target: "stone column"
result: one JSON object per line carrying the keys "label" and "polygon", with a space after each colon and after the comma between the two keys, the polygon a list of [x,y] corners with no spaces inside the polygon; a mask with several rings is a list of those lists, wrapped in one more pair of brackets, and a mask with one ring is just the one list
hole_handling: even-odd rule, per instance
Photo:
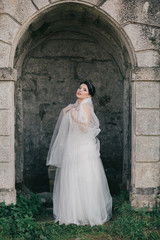
{"label": "stone column", "polygon": [[133,90],[132,88],[133,96],[133,103],[132,134],[132,188],[131,199],[132,205],[136,207],[148,206],[152,208],[156,202],[160,202],[160,68],[145,68],[137,68],[133,74]]}
{"label": "stone column", "polygon": [[14,203],[15,205],[16,201],[15,178],[15,162],[14,139],[14,80],[15,82],[17,77],[16,74],[16,70],[11,68],[0,68],[0,202],[4,202],[3,201],[7,204]]}

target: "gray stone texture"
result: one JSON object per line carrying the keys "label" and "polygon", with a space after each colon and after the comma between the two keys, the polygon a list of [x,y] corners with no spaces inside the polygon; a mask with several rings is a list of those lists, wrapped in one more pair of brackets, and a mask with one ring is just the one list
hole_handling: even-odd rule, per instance
{"label": "gray stone texture", "polygon": [[[16,81],[17,79],[17,70],[13,68],[9,67],[7,68],[0,68],[0,81]],[[7,86],[9,86],[8,84]]]}
{"label": "gray stone texture", "polygon": [[9,107],[10,100],[10,96],[9,93],[10,89],[8,85],[8,83],[4,82],[0,82],[0,109],[8,109]]}
{"label": "gray stone texture", "polygon": [[140,205],[142,207],[150,207],[152,210],[155,206],[155,198],[158,205],[160,202],[160,197],[157,197],[157,194],[143,195],[145,194],[136,194],[132,193],[130,197],[131,203],[132,201],[132,206],[136,208],[137,209],[139,209]]}
{"label": "gray stone texture", "polygon": [[15,150],[14,149],[14,82],[12,82],[16,80],[16,70],[11,68],[1,68],[0,71],[0,174],[1,178],[0,185],[0,202],[2,198],[6,203],[7,204],[16,202],[15,181],[15,173],[14,154]]}
{"label": "gray stone texture", "polygon": [[136,83],[136,87],[135,92],[136,90],[136,108],[155,108],[159,109],[160,105],[160,84],[158,83],[142,82],[144,83]]}
{"label": "gray stone texture", "polygon": [[12,203],[15,204],[16,204],[16,191],[13,189],[8,189],[10,190],[6,189],[8,190],[4,189],[1,189],[0,194],[0,202],[4,202],[8,205]]}
{"label": "gray stone texture", "polygon": [[0,40],[1,40],[9,44],[12,44],[15,37],[20,27],[20,25],[16,22],[8,15],[3,14],[1,15],[0,16]]}
{"label": "gray stone texture", "polygon": [[134,47],[135,51],[142,51],[150,49],[157,50],[159,49],[159,39],[160,31],[158,28],[148,25],[150,26],[136,23],[138,24],[133,23],[135,24],[130,23],[132,24],[127,24],[124,28],[125,31],[130,38]]}
{"label": "gray stone texture", "polygon": [[106,0],[108,1],[104,1],[104,5],[103,3],[100,8],[105,11],[110,15],[114,18],[113,19],[117,21],[118,22],[120,22],[121,18],[121,9],[122,5],[120,3],[119,5],[119,0]]}
{"label": "gray stone texture", "polygon": [[160,10],[159,1],[154,1],[150,0],[146,1],[137,1],[133,0],[129,1],[127,0],[123,0],[122,3],[122,20],[123,22],[134,21],[142,22],[143,23],[159,25],[160,20],[159,11]]}
{"label": "gray stone texture", "polygon": [[0,81],[0,110],[9,109],[11,105],[13,93],[13,89],[14,87],[12,82],[5,82]]}
{"label": "gray stone texture", "polygon": [[136,134],[139,135],[158,135],[160,134],[159,130],[160,132],[160,111],[158,110],[137,110],[136,113]]}
{"label": "gray stone texture", "polygon": [[0,185],[0,189],[9,189],[13,188],[15,183],[14,182],[14,177],[12,168],[15,166],[13,164],[1,162],[0,165],[0,174],[1,178]]}
{"label": "gray stone texture", "polygon": [[150,0],[146,1],[140,0],[141,1],[129,0],[124,0],[120,1],[116,0],[108,0],[103,2],[105,3],[100,7],[108,13],[118,22],[122,24],[126,24],[132,22],[138,22],[146,24],[150,24],[159,26],[160,21],[160,17],[159,14],[160,8],[159,1],[157,0]]}
{"label": "gray stone texture", "polygon": [[146,67],[142,68],[135,68],[132,72],[132,80],[135,81],[154,81],[159,82],[160,80],[160,68],[155,68],[157,67],[153,68]]}
{"label": "gray stone texture", "polygon": [[137,62],[138,67],[158,67],[159,65],[159,51],[157,50],[146,50],[144,51],[136,52]]}
{"label": "gray stone texture", "polygon": [[160,162],[156,162],[152,163],[136,163],[135,170],[136,177],[135,180],[135,188],[155,188],[159,186],[160,182]]}
{"label": "gray stone texture", "polygon": [[160,139],[159,137],[143,136],[138,136],[136,139],[136,161],[139,162],[155,162],[160,161]]}
{"label": "gray stone texture", "polygon": [[10,144],[11,140],[10,137],[6,136],[8,137],[4,136],[0,136],[0,147],[1,145],[0,152],[0,163],[5,163],[10,162],[10,156],[11,158],[10,153]]}
{"label": "gray stone texture", "polygon": [[1,110],[0,113],[0,136],[5,136],[10,135],[11,130],[10,117],[11,115],[9,111],[7,110]]}
{"label": "gray stone texture", "polygon": [[21,24],[25,22],[29,17],[37,11],[37,10],[33,4],[32,1],[28,0],[20,0],[16,1],[10,0],[1,0],[0,5],[0,13],[6,13],[10,15],[15,21]]}
{"label": "gray stone texture", "polygon": [[40,9],[50,4],[49,0],[33,0],[33,3],[38,7],[36,8]]}
{"label": "gray stone texture", "polygon": [[9,63],[9,56],[11,48],[11,46],[6,43],[0,41],[0,66],[1,68],[8,67]]}

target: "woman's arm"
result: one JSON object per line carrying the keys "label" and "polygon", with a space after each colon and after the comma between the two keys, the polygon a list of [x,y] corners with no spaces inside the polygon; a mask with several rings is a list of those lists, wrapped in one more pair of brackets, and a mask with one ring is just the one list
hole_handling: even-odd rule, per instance
{"label": "woman's arm", "polygon": [[77,114],[77,112],[76,108],[73,108],[71,112],[71,116],[74,121],[83,126],[88,127],[90,123],[91,116],[91,112],[88,104],[86,103],[87,104],[83,104],[82,109],[80,110],[81,112]]}
{"label": "woman's arm", "polygon": [[63,115],[67,112],[73,108],[75,108],[75,105],[73,104],[69,104],[68,106],[62,109]]}

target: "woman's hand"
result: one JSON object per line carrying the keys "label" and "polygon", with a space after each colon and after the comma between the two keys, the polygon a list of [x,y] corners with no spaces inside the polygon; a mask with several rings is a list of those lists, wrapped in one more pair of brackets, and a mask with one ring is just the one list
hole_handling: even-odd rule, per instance
{"label": "woman's hand", "polygon": [[73,108],[74,108],[74,105],[73,104],[69,104],[68,106],[62,109],[63,115],[67,113],[65,112],[67,112]]}

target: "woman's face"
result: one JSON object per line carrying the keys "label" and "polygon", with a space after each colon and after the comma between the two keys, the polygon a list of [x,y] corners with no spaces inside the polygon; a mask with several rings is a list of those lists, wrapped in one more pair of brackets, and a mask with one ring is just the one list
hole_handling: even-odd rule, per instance
{"label": "woman's face", "polygon": [[86,84],[81,84],[77,90],[76,94],[77,98],[82,100],[91,96],[89,93],[88,88]]}

